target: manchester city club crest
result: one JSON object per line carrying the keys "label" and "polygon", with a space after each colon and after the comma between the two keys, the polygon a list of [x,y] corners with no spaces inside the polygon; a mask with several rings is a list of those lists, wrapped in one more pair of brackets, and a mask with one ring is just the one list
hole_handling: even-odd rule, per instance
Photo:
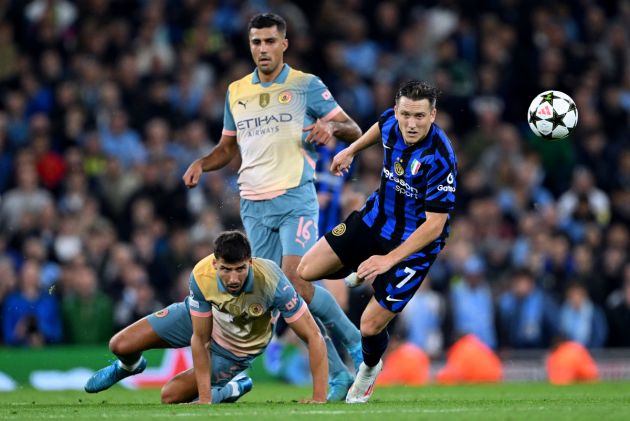
{"label": "manchester city club crest", "polygon": [[398,176],[402,176],[404,173],[404,169],[400,162],[396,162],[394,165],[394,168],[395,172]]}
{"label": "manchester city club crest", "polygon": [[169,311],[167,308],[165,308],[163,309],[158,311],[154,313],[155,316],[159,318],[162,318],[168,315]]}
{"label": "manchester city club crest", "polygon": [[258,317],[263,314],[264,309],[262,305],[263,304],[256,303],[252,303],[248,308],[248,312],[250,316],[254,317]]}
{"label": "manchester city club crest", "polygon": [[346,231],[346,224],[344,223],[340,223],[331,231],[334,236],[339,236],[343,235]]}
{"label": "manchester city club crest", "polygon": [[292,95],[290,91],[285,91],[281,93],[280,93],[278,98],[278,102],[282,104],[288,104],[292,99]]}
{"label": "manchester city club crest", "polygon": [[269,105],[270,101],[270,94],[266,93],[262,93],[259,97],[259,106],[263,108]]}

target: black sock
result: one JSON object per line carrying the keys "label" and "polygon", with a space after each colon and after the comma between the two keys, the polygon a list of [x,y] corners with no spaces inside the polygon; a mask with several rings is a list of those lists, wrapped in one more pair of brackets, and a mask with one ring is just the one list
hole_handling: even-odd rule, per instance
{"label": "black sock", "polygon": [[138,352],[139,353],[135,353],[128,355],[117,355],[117,358],[124,364],[128,366],[131,366],[138,362],[138,361],[142,355],[142,354]]}
{"label": "black sock", "polygon": [[362,336],[362,347],[364,362],[368,367],[372,367],[376,366],[384,353],[388,345],[389,336],[386,328],[378,334],[373,336]]}

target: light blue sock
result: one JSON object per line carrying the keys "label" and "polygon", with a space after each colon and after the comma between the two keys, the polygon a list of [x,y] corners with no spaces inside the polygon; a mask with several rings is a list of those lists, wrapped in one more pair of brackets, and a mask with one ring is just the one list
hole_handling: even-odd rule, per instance
{"label": "light blue sock", "polygon": [[220,403],[232,395],[232,387],[229,383],[222,386],[212,386],[212,403],[215,404]]}
{"label": "light blue sock", "polygon": [[314,293],[313,298],[309,306],[311,313],[321,321],[330,332],[332,336],[339,340],[347,349],[357,345],[361,342],[361,335],[358,329],[349,319],[337,303],[332,295],[324,288],[320,286],[314,286]]}
{"label": "light blue sock", "polygon": [[341,372],[348,370],[345,364],[340,357],[331,339],[327,334],[326,330],[322,323],[319,319],[315,318],[315,320],[324,338],[327,350],[329,370],[329,378],[334,377]]}

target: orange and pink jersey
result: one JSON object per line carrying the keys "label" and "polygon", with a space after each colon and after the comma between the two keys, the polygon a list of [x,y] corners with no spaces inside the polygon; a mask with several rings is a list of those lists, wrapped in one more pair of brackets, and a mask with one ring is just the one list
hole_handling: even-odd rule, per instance
{"label": "orange and pink jersey", "polygon": [[274,81],[267,83],[261,82],[257,70],[241,79],[233,82],[229,86],[225,103],[223,135],[236,136],[242,159],[238,181],[241,197],[251,200],[265,200],[279,196],[289,189],[294,188],[313,180],[317,155],[313,145],[303,141],[318,119],[331,120],[341,109],[323,82],[316,76],[296,70],[285,64],[281,72]]}
{"label": "orange and pink jersey", "polygon": [[273,333],[273,323],[280,314],[290,323],[300,318],[307,311],[307,306],[278,266],[270,260],[259,258],[253,258],[245,285],[239,294],[234,295],[226,290],[213,265],[215,258],[213,254],[201,260],[194,268],[190,277],[190,296],[188,300],[191,315],[199,317],[213,317],[212,338],[218,345],[240,357],[259,355],[270,341]]}

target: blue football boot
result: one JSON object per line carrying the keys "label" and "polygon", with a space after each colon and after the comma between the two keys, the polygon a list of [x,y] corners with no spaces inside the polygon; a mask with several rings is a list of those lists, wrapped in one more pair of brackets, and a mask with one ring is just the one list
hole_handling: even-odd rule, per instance
{"label": "blue football boot", "polygon": [[121,367],[119,361],[116,361],[108,366],[95,372],[85,384],[84,388],[87,393],[97,393],[107,389],[123,379],[132,375],[138,374],[144,371],[147,365],[147,360],[142,356],[139,366],[134,371],[129,371]]}
{"label": "blue football boot", "polygon": [[329,389],[327,397],[327,400],[331,402],[336,401],[344,401],[346,397],[347,393],[354,381],[353,376],[346,370],[339,373],[333,377],[329,380]]}

